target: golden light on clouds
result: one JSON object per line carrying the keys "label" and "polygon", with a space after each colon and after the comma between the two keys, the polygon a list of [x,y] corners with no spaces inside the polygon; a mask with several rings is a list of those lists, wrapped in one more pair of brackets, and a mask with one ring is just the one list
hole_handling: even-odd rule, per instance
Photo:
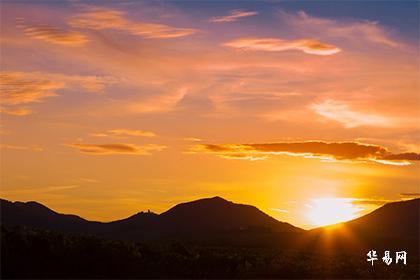
{"label": "golden light on clouds", "polygon": [[129,144],[123,143],[101,144],[88,144],[74,143],[72,144],[66,144],[66,146],[77,149],[82,153],[86,154],[95,155],[119,155],[117,154],[126,155],[149,155],[155,152],[161,151],[167,147],[160,145],[153,144],[141,145]]}
{"label": "golden light on clouds", "polygon": [[337,53],[341,51],[338,47],[318,41],[319,40],[311,39],[288,40],[273,38],[240,38],[224,43],[224,46],[243,49],[247,50],[262,51],[269,51],[273,52],[294,50],[301,51],[308,54],[321,55],[332,55]]}
{"label": "golden light on clouds", "polygon": [[196,30],[191,28],[179,28],[162,24],[153,23],[149,22],[133,21],[125,17],[124,12],[108,9],[92,8],[87,11],[79,14],[71,18],[68,22],[69,25],[75,28],[99,30],[108,29],[118,30],[146,38],[175,38],[187,36],[196,33]]}
{"label": "golden light on clouds", "polygon": [[351,110],[346,104],[341,103],[331,100],[327,100],[320,104],[314,104],[312,107],[314,111],[320,115],[325,117],[339,122],[350,128],[360,126],[393,126],[397,123],[393,119],[382,116],[375,115],[370,113],[359,112]]}
{"label": "golden light on clouds", "polygon": [[77,46],[82,45],[88,42],[88,40],[86,36],[78,32],[72,31],[66,31],[59,29],[55,27],[47,26],[33,26],[29,27],[25,27],[24,30],[25,34],[35,39],[42,40],[50,43],[62,45],[73,46]]}
{"label": "golden light on clouds", "polygon": [[148,131],[141,130],[135,129],[112,129],[104,132],[94,133],[89,134],[96,137],[109,137],[122,138],[126,138],[131,136],[146,137],[154,137],[155,133]]}
{"label": "golden light on clouds", "polygon": [[[218,0],[210,6],[174,1],[94,2],[74,1],[58,2],[53,5],[43,1],[2,2],[1,32],[0,93],[2,168],[0,183],[7,191],[7,198],[18,200],[39,200],[59,207],[80,205],[71,212],[93,219],[118,219],[147,207],[157,212],[167,209],[174,204],[197,198],[219,196],[230,200],[254,205],[263,210],[273,208],[286,211],[273,211],[274,216],[300,226],[309,227],[307,217],[289,207],[289,200],[301,205],[313,198],[346,197],[380,198],[385,201],[400,199],[400,193],[418,194],[419,140],[419,78],[417,32],[409,15],[400,21],[368,8],[362,15],[356,10],[345,10],[340,2],[329,3],[334,7],[321,15],[317,9],[290,2],[287,9],[281,2],[272,1],[227,3]],[[343,208],[344,214],[331,220],[356,215],[346,202],[331,200],[324,204]],[[81,187],[35,193],[53,186],[76,186]],[[98,211],[92,208],[108,209],[111,202],[116,203],[112,211]]]}
{"label": "golden light on clouds", "polygon": [[324,160],[359,161],[361,162],[370,161],[386,164],[403,165],[409,165],[411,161],[420,161],[420,154],[414,153],[393,154],[389,152],[387,148],[377,145],[367,144],[355,142],[330,142],[308,141],[306,142],[283,142],[255,144],[202,144],[196,145],[191,148],[190,153],[204,153],[213,154],[223,158],[230,159],[261,160],[266,159],[270,156],[279,155],[297,156],[305,158],[318,158]]}

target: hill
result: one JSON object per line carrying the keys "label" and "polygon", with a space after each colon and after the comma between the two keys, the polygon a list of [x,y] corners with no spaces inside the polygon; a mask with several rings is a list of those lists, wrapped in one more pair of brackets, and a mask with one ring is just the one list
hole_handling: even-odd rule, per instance
{"label": "hill", "polygon": [[334,248],[335,250],[354,251],[360,251],[373,249],[380,250],[406,250],[410,251],[411,255],[419,255],[420,223],[420,199],[413,199],[413,200],[393,202],[385,205],[364,216],[347,222],[314,229],[307,232],[302,242],[318,250],[322,248]]}
{"label": "hill", "polygon": [[234,203],[219,197],[213,197],[177,205],[160,215],[148,212],[141,212],[125,219],[106,223],[92,222],[74,215],[60,214],[36,202],[12,202],[5,200],[1,200],[2,224],[11,226],[18,225],[23,225],[41,229],[54,230],[65,232],[91,233],[105,237],[120,239],[138,240],[145,239],[170,238],[176,236],[189,236],[206,235],[229,231],[241,231],[255,229],[266,230],[274,232],[302,232],[303,230],[286,223],[278,221],[253,206]]}
{"label": "hill", "polygon": [[32,201],[28,202],[13,202],[2,199],[0,200],[1,218],[1,225],[13,226],[22,225],[42,229],[53,230],[67,232],[92,232],[94,228],[99,226],[102,223],[88,221],[76,215],[60,214],[37,202]]}

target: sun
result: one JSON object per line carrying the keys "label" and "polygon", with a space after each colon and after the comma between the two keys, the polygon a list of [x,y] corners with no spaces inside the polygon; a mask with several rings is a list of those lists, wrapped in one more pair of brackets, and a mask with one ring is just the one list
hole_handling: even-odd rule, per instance
{"label": "sun", "polygon": [[320,198],[312,199],[310,203],[306,205],[308,208],[307,216],[311,223],[316,226],[324,226],[338,223],[347,221],[356,218],[358,214],[362,209],[356,206],[352,203],[353,199],[349,198],[339,198],[332,197],[328,198]]}

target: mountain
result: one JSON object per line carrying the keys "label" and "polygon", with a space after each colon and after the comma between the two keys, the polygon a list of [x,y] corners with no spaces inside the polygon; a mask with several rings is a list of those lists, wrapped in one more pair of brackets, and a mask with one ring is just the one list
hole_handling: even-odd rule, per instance
{"label": "mountain", "polygon": [[253,206],[234,203],[219,197],[213,197],[177,205],[160,215],[149,212],[141,212],[125,219],[107,223],[91,222],[77,216],[60,214],[36,202],[12,202],[5,200],[1,200],[2,225],[24,225],[42,229],[54,230],[68,232],[79,232],[90,233],[111,238],[138,240],[144,238],[168,238],[181,235],[185,236],[204,235],[229,231],[241,231],[255,229],[277,232],[302,232],[303,230],[286,223],[278,221]]}
{"label": "mountain", "polygon": [[90,232],[101,223],[88,221],[78,216],[74,215],[61,214],[56,212],[37,202],[32,201],[28,202],[11,202],[0,198],[1,220],[2,225],[14,226],[23,225],[36,228],[68,232]]}
{"label": "mountain", "polygon": [[411,200],[388,203],[368,214],[356,219],[346,222],[314,229],[307,232],[305,236],[304,244],[309,244],[318,250],[322,247],[330,247],[338,250],[355,251],[359,250],[375,249],[388,250],[393,249],[397,250],[410,249],[414,255],[418,256],[419,252],[420,226],[420,199],[413,199]]}
{"label": "mountain", "polygon": [[354,251],[372,247],[382,248],[391,247],[411,248],[418,247],[419,241],[420,199],[389,203],[366,215],[351,221],[335,225],[305,231],[290,224],[278,221],[253,206],[234,203],[219,197],[212,197],[179,204],[160,214],[148,212],[141,212],[124,219],[106,223],[93,222],[74,215],[60,214],[36,202],[12,202],[5,200],[1,200],[1,223],[6,226],[23,225],[35,228],[65,232],[82,233],[87,233],[113,239],[138,240],[147,240],[151,239],[168,240],[176,238],[193,241],[214,241],[226,244],[274,244],[290,247],[305,247],[319,250],[326,246]]}

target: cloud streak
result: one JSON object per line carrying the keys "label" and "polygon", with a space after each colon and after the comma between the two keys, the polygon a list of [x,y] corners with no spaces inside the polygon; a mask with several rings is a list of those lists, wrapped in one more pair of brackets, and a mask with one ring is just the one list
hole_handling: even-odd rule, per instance
{"label": "cloud streak", "polygon": [[121,143],[103,144],[91,144],[74,143],[70,144],[65,144],[66,146],[77,149],[82,153],[92,155],[119,155],[117,154],[124,155],[149,155],[155,152],[161,151],[166,148],[166,146],[153,144],[140,145],[132,144]]}
{"label": "cloud streak", "polygon": [[25,34],[32,38],[44,41],[49,43],[68,46],[78,46],[83,45],[89,41],[87,37],[83,34],[79,32],[73,31],[67,31],[54,27],[46,25],[42,25],[38,26],[28,26],[23,29]]}
{"label": "cloud streak", "polygon": [[43,150],[43,148],[35,146],[23,146],[7,144],[0,144],[0,149],[18,150],[23,151],[31,151],[42,152]]}
{"label": "cloud streak", "polygon": [[317,17],[312,16],[303,11],[299,11],[298,13],[294,14],[282,11],[279,14],[283,24],[288,28],[299,33],[310,34],[318,36],[334,38],[341,38],[353,40],[358,42],[362,40],[368,42],[394,48],[402,46],[402,45],[390,36],[390,31],[375,21],[339,20]]}
{"label": "cloud streak", "polygon": [[108,29],[115,30],[124,31],[130,34],[146,38],[158,38],[163,39],[183,37],[191,35],[197,32],[197,30],[190,28],[179,28],[163,24],[154,23],[137,21],[133,21],[126,18],[124,12],[110,9],[98,8],[91,8],[87,11],[79,14],[69,19],[68,24],[74,28],[90,29],[95,30],[104,30]]}
{"label": "cloud streak", "polygon": [[225,46],[235,48],[257,51],[282,52],[280,51],[301,51],[308,54],[319,55],[332,55],[337,53],[341,51],[340,48],[333,45],[327,44],[314,39],[308,39],[290,40],[274,38],[251,38],[240,38],[229,41],[223,44]]}
{"label": "cloud streak", "polygon": [[420,154],[411,153],[397,154],[390,153],[387,148],[378,145],[366,144],[355,142],[331,142],[309,141],[307,142],[284,142],[274,143],[252,144],[202,144],[193,146],[190,153],[203,153],[216,155],[222,158],[231,159],[262,160],[274,155],[281,155],[298,156],[306,158],[318,158],[326,160],[372,161],[384,164],[399,165],[408,165],[412,161],[420,161]]}
{"label": "cloud streak", "polygon": [[229,15],[217,17],[211,17],[213,18],[209,19],[209,22],[217,23],[234,22],[240,19],[241,18],[258,15],[258,12],[252,11],[232,10]]}
{"label": "cloud streak", "polygon": [[108,130],[104,132],[97,133],[93,133],[90,135],[97,137],[107,137],[122,138],[126,138],[131,136],[138,137],[154,137],[155,133],[149,131],[130,129],[111,129],[113,130]]}
{"label": "cloud streak", "polygon": [[106,86],[115,82],[112,78],[108,77],[91,76],[67,75],[55,73],[33,72],[24,72],[4,71],[0,73],[0,97],[1,112],[9,115],[22,116],[31,114],[31,110],[27,108],[17,107],[23,104],[38,103],[49,97],[54,97],[58,95],[57,91],[63,89],[81,89],[86,92],[91,93],[99,93],[103,91]]}
{"label": "cloud streak", "polygon": [[312,105],[311,107],[313,111],[320,115],[324,117],[338,122],[344,125],[345,127],[350,128],[367,125],[370,126],[390,126],[395,125],[395,121],[389,118],[377,115],[351,110],[345,103],[341,103],[333,100],[327,100],[321,103]]}

